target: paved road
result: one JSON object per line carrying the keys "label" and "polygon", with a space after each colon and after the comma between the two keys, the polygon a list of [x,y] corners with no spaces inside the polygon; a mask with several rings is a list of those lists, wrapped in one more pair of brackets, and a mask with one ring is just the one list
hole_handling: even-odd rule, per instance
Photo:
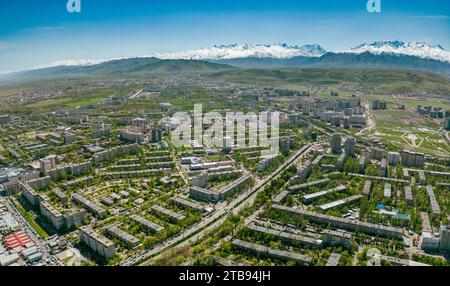
{"label": "paved road", "polygon": [[143,89],[142,89],[138,91],[129,97],[129,99],[133,99],[138,96],[142,91],[143,93]]}

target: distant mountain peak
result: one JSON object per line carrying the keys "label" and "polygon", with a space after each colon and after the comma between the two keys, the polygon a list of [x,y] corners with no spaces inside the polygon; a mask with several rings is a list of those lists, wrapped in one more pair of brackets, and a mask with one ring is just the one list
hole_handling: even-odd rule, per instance
{"label": "distant mountain peak", "polygon": [[377,41],[370,44],[364,43],[366,44],[361,45],[361,46],[365,45],[369,45],[375,47],[382,47],[387,46],[397,48],[405,48],[409,47],[422,48],[434,48],[444,50],[443,46],[437,45],[431,45],[425,42],[417,42],[413,41],[405,42],[397,40],[393,40],[395,41]]}
{"label": "distant mountain peak", "polygon": [[371,43],[365,43],[353,48],[347,52],[360,54],[366,52],[377,55],[382,54],[407,55],[427,59],[431,59],[446,62],[450,62],[450,53],[445,50],[441,45],[431,45],[425,42],[405,42],[397,40],[392,41],[378,41]]}

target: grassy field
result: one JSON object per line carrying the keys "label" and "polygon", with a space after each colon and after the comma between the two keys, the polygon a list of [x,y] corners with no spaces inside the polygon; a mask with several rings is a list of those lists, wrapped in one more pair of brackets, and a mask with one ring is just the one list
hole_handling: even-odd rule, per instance
{"label": "grassy field", "polygon": [[405,99],[400,99],[395,101],[398,102],[412,109],[416,110],[417,105],[427,106],[428,105],[435,107],[439,106],[446,110],[450,110],[450,100],[442,97],[441,98],[433,97],[427,97],[429,98],[415,100]]}
{"label": "grassy field", "polygon": [[396,106],[405,105],[405,108],[411,111],[415,111],[418,104],[419,105],[425,106],[430,105],[434,107],[440,106],[445,110],[450,110],[450,94],[447,96],[435,96],[429,95],[424,98],[416,99],[407,99],[403,98],[399,99],[395,98],[393,95],[385,94],[373,94],[371,95],[361,97],[368,102],[375,99],[376,99],[388,102],[389,108],[395,108]]}
{"label": "grassy field", "polygon": [[440,130],[441,126],[438,122],[422,116],[410,110],[386,110],[384,111],[370,111],[374,116],[376,123],[376,129],[372,130],[371,134],[383,140],[386,144],[399,149],[406,149],[414,151],[421,152],[432,155],[445,156],[450,156],[450,147],[444,139]]}
{"label": "grassy field", "polygon": [[123,88],[113,88],[97,89],[79,93],[75,93],[69,92],[63,96],[30,101],[24,104],[16,104],[13,106],[6,106],[0,107],[0,110],[6,110],[3,112],[30,113],[46,112],[60,108],[74,108],[85,105],[94,104],[98,104],[102,100],[114,96],[126,95],[133,91],[133,87]]}
{"label": "grassy field", "polygon": [[211,76],[214,79],[237,82],[247,84],[269,86],[275,86],[281,88],[303,89],[310,86],[318,87],[323,86],[339,88],[345,85],[356,91],[369,92],[369,94],[385,94],[409,92],[425,92],[449,96],[450,92],[450,80],[435,74],[411,71],[384,70],[382,69],[344,69],[340,68],[312,69],[291,69],[259,70],[255,69],[226,71],[216,73]]}
{"label": "grassy field", "polygon": [[17,97],[21,96],[23,90],[24,92],[27,88],[26,87],[14,86],[8,86],[6,87],[0,87],[0,99],[5,99],[10,98]]}

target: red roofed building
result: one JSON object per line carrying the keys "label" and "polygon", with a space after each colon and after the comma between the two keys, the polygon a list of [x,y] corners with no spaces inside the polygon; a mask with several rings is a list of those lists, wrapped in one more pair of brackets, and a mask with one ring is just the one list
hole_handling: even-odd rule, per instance
{"label": "red roofed building", "polygon": [[17,232],[13,233],[12,234],[3,238],[3,241],[6,246],[7,247],[11,249],[16,249],[14,248],[22,247],[32,241],[26,232],[22,231]]}

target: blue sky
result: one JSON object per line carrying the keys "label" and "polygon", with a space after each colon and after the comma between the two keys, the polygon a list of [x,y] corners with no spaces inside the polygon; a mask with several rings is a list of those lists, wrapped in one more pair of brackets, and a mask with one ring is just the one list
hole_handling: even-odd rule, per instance
{"label": "blue sky", "polygon": [[382,0],[382,13],[367,13],[366,0],[205,0],[81,0],[83,12],[71,14],[66,11],[66,0],[21,0],[17,1],[0,1],[0,72],[21,70],[44,64],[67,59],[104,59],[145,55],[154,52],[166,52],[200,48],[218,44],[245,43],[256,44],[285,43],[299,45],[316,43],[331,51],[348,49],[364,42],[383,40],[425,41],[434,44],[441,44],[445,49],[450,50],[450,5],[447,0]]}

